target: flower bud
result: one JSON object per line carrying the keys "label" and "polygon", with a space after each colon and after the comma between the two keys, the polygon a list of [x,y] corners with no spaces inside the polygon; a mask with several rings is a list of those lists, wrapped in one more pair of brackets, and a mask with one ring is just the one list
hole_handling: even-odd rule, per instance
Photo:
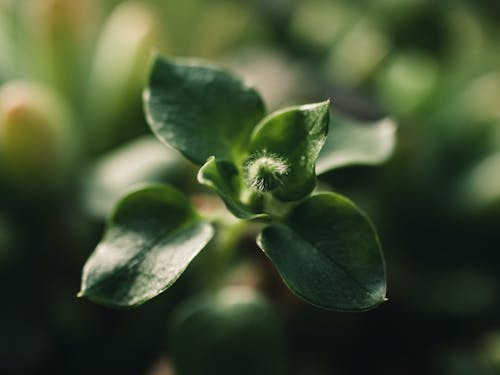
{"label": "flower bud", "polygon": [[244,164],[245,181],[248,187],[256,191],[265,192],[272,191],[282,184],[282,179],[289,172],[289,167],[285,159],[273,153],[270,153],[265,150],[258,152],[251,155]]}

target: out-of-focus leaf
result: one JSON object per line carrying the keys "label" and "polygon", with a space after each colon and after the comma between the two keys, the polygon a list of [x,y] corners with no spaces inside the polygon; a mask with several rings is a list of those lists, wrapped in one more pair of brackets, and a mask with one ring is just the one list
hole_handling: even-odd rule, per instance
{"label": "out-of-focus leaf", "polygon": [[248,141],[251,131],[264,114],[264,105],[257,91],[246,85],[241,80],[224,70],[196,60],[167,60],[157,56],[153,64],[149,85],[144,94],[144,102],[148,121],[155,135],[163,142],[177,149],[196,164],[203,165],[210,156],[214,156],[219,160],[236,160]]}
{"label": "out-of-focus leaf", "polygon": [[309,197],[294,209],[284,223],[274,224],[264,229],[258,239],[258,244],[274,264],[287,286],[300,297],[316,306],[327,309],[343,311],[361,311],[374,308],[385,300],[386,286],[385,269],[378,239],[374,229],[365,215],[349,200],[332,192]]}
{"label": "out-of-focus leaf", "polygon": [[320,153],[316,166],[316,172],[318,175],[336,168],[352,165],[377,165],[386,161],[392,154],[395,148],[396,138],[396,124],[392,119],[387,118],[371,123],[365,123],[351,120],[338,116],[333,116],[330,126],[327,140],[323,148]]}
{"label": "out-of-focus leaf", "polygon": [[297,39],[303,40],[310,45],[314,45],[326,49],[331,47],[352,23],[361,17],[362,13],[350,2],[338,2],[311,0],[313,1],[298,2],[294,11],[291,26],[291,30]]}
{"label": "out-of-focus leaf", "polygon": [[18,23],[17,32],[22,34],[15,37],[17,58],[15,62],[21,76],[48,83],[62,93],[68,101],[78,107],[82,102],[82,89],[87,83],[87,69],[88,57],[92,49],[90,41],[93,37],[101,2],[90,0],[69,1],[65,0],[40,0],[32,2],[17,1],[12,13],[12,18],[17,19]]}
{"label": "out-of-focus leaf", "polygon": [[23,190],[37,191],[44,187],[59,185],[64,182],[76,160],[79,151],[77,143],[78,131],[74,126],[74,119],[72,111],[63,98],[59,96],[57,92],[47,86],[29,81],[11,81],[0,87],[0,170],[10,185]]}
{"label": "out-of-focus leaf", "polygon": [[121,200],[111,218],[104,237],[86,263],[83,270],[81,290],[78,296],[84,296],[97,303],[117,307],[132,307],[143,303],[169,288],[178,278],[198,253],[203,249],[213,236],[213,228],[209,223],[205,222],[197,215],[184,195],[171,187],[158,185],[146,187],[132,192]]}
{"label": "out-of-focus leaf", "polygon": [[140,99],[141,91],[147,80],[147,72],[150,53],[156,39],[156,22],[153,9],[147,4],[136,1],[128,1],[119,5],[114,9],[106,23],[99,38],[92,66],[86,100],[87,119],[94,142],[93,146],[98,150],[105,148],[116,134],[117,128],[122,126],[130,108]]}
{"label": "out-of-focus leaf", "polygon": [[180,374],[191,375],[248,374],[279,375],[284,373],[284,335],[283,328],[276,312],[266,299],[253,290],[245,287],[230,287],[215,293],[200,295],[181,304],[173,314],[170,324],[169,336],[175,365]]}
{"label": "out-of-focus leaf", "polygon": [[367,16],[354,23],[350,29],[342,33],[341,39],[336,43],[334,43],[330,53],[328,68],[331,76],[337,81],[349,86],[356,86],[365,80],[373,74],[378,66],[389,52],[391,48],[391,41],[388,34],[386,34],[380,24],[374,19]]}
{"label": "out-of-focus leaf", "polygon": [[500,203],[500,151],[485,158],[481,161],[465,175],[459,183],[457,188],[456,199],[456,203],[460,206],[467,209],[484,209],[491,205]]}
{"label": "out-of-focus leaf", "polygon": [[440,77],[439,67],[435,59],[432,55],[417,51],[408,51],[400,52],[391,57],[381,72],[377,77],[377,86],[378,94],[382,103],[389,109],[391,113],[401,114],[416,113],[429,98],[435,88]]}
{"label": "out-of-focus leaf", "polygon": [[242,38],[254,27],[259,26],[252,22],[252,6],[245,2],[215,2],[210,4],[206,4],[197,29],[197,35],[193,38],[192,43],[191,50],[196,52],[197,56],[213,56],[221,53],[221,51],[228,50],[230,46]]}
{"label": "out-of-focus leaf", "polygon": [[85,189],[84,194],[84,202],[87,209],[92,215],[101,218],[107,217],[123,193],[135,184],[149,182],[167,182],[175,185],[184,175],[192,171],[186,160],[173,149],[166,147],[153,136],[143,136],[99,158],[92,166],[84,178]]}
{"label": "out-of-focus leaf", "polygon": [[0,7],[0,84],[10,76],[13,74],[12,70],[13,66],[12,61],[14,57],[13,54],[11,36],[8,29],[9,24],[5,13],[4,15]]}

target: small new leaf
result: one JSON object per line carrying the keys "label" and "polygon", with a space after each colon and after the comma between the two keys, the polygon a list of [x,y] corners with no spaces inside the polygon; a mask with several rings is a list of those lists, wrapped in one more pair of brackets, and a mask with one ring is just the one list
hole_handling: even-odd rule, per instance
{"label": "small new leaf", "polygon": [[341,311],[364,311],[375,307],[385,300],[386,286],[385,268],[377,236],[373,227],[365,215],[358,210],[354,204],[347,199],[334,193],[325,193],[308,198],[294,209],[284,223],[274,224],[264,229],[258,239],[258,244],[274,264],[287,286],[300,297],[312,304],[322,308]]}
{"label": "small new leaf", "polygon": [[309,195],[314,188],[316,183],[315,166],[316,160],[322,147],[325,142],[328,131],[329,113],[329,100],[319,103],[287,108],[269,115],[258,124],[252,134],[249,150],[249,159],[255,159],[259,153],[267,153],[282,161],[286,168],[280,175],[277,186],[272,190],[274,196],[283,201],[299,200]]}
{"label": "small new leaf", "polygon": [[136,190],[124,197],[118,204],[110,220],[104,237],[84,266],[80,296],[84,296],[95,302],[114,307],[132,307],[143,303],[161,293],[173,284],[199,252],[203,249],[213,236],[213,227],[199,218],[184,195],[171,187],[160,185],[155,185]]}

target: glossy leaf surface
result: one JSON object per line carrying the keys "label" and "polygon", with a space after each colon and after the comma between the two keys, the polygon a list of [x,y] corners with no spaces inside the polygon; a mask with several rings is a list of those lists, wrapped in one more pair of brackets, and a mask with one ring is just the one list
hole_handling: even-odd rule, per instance
{"label": "glossy leaf surface", "polygon": [[149,85],[144,94],[144,102],[148,121],[155,135],[162,141],[178,150],[196,164],[201,165],[211,156],[227,160],[234,160],[246,144],[253,128],[264,115],[264,106],[262,100],[256,90],[246,85],[240,80],[225,70],[194,60],[166,60],[156,56],[152,69]]}
{"label": "glossy leaf surface", "polygon": [[213,236],[213,229],[211,225],[202,221],[194,211],[186,197],[172,187],[156,185],[143,188],[135,191],[126,196],[119,202],[115,211],[111,218],[104,237],[84,266],[80,296],[84,296],[98,303],[118,307],[129,307],[141,304],[157,295],[172,285],[193,259],[205,246]]}
{"label": "glossy leaf surface", "polygon": [[373,308],[385,300],[386,284],[384,265],[377,236],[371,224],[363,213],[358,210],[354,204],[345,198],[333,193],[325,193],[308,198],[293,210],[284,223],[274,224],[264,229],[258,239],[258,244],[274,264],[284,281],[291,290],[306,301],[322,308],[343,311],[361,311]]}

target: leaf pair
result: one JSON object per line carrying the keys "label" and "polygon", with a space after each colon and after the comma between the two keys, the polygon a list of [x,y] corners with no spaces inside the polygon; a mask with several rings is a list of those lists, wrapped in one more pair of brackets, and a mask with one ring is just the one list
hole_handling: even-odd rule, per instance
{"label": "leaf pair", "polygon": [[[148,120],[156,136],[165,143],[175,148],[201,167],[197,180],[217,192],[233,215],[243,219],[265,219],[272,223],[259,234],[258,243],[276,267],[290,289],[310,303],[328,309],[356,311],[372,308],[385,299],[385,271],[376,234],[368,219],[349,200],[331,192],[309,197],[316,183],[316,162],[328,133],[328,101],[285,109],[264,118],[264,107],[258,93],[224,70],[192,61],[167,61],[157,57],[153,66],[149,87],[145,92],[145,103]],[[81,294],[99,303],[123,307],[137,305],[155,296],[170,286],[213,236],[213,226],[197,215],[184,195],[168,186],[151,186],[134,191],[121,200],[112,216],[105,236],[85,266]],[[290,212],[282,217],[270,216],[266,208],[265,191],[282,201],[298,201]],[[336,164],[329,153],[323,163]],[[356,163],[356,152],[346,159]]]}
{"label": "leaf pair", "polygon": [[[385,299],[385,278],[383,261],[380,255],[378,240],[374,230],[368,220],[349,200],[333,193],[325,193],[308,198],[296,207],[284,221],[267,226],[258,237],[258,244],[274,264],[290,289],[307,301],[322,308],[349,311],[365,310],[380,304]],[[98,303],[116,307],[129,307],[138,305],[156,296],[171,286],[184,271],[197,254],[207,245],[214,233],[213,227],[197,215],[184,195],[169,186],[159,185],[141,188],[128,194],[118,204],[110,220],[106,234],[84,267],[80,296],[84,296]]]}

